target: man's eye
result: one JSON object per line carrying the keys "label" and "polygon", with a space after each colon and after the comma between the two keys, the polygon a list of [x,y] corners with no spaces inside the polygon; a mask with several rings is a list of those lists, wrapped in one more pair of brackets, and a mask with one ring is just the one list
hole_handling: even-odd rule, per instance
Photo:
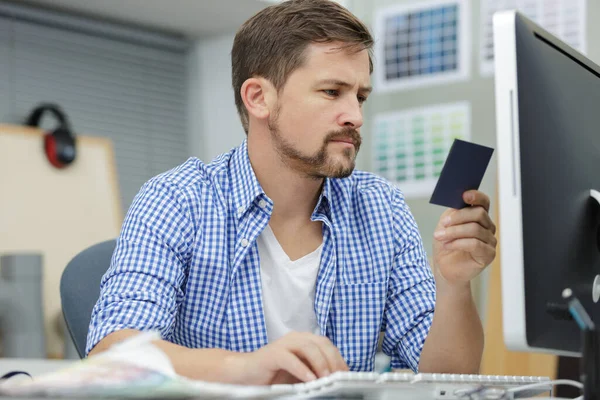
{"label": "man's eye", "polygon": [[357,97],[360,104],[362,104],[366,102],[367,101],[367,97],[365,96],[359,96]]}
{"label": "man's eye", "polygon": [[327,89],[322,91],[328,95],[328,96],[335,97],[338,95],[338,91],[336,90]]}

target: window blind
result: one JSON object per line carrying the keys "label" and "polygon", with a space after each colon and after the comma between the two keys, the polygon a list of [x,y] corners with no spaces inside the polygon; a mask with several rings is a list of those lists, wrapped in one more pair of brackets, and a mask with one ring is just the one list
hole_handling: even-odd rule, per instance
{"label": "window blind", "polygon": [[143,183],[151,177],[183,162],[187,157],[185,58],[188,44],[184,39],[131,30],[96,21],[45,11],[18,8],[12,5],[7,10],[0,2],[0,94],[0,120],[4,122],[21,122],[39,102],[51,102],[59,104],[68,115],[73,129],[77,134],[107,137],[113,141],[124,212]]}

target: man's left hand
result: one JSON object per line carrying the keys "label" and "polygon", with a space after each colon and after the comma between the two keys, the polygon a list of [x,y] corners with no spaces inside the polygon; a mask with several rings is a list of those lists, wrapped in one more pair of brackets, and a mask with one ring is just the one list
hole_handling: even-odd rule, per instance
{"label": "man's left hand", "polygon": [[450,285],[467,284],[489,265],[495,258],[497,241],[495,237],[496,227],[489,216],[490,198],[482,192],[473,190],[463,193],[463,200],[471,206],[458,210],[451,208],[442,214],[434,234],[434,267],[437,273]]}

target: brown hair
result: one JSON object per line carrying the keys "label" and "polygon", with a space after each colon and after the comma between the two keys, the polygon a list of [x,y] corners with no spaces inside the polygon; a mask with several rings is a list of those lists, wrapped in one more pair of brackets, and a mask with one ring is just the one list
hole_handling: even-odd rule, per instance
{"label": "brown hair", "polygon": [[276,5],[270,6],[259,12],[242,25],[235,37],[231,54],[232,66],[232,82],[237,110],[247,135],[249,122],[248,113],[243,103],[240,91],[244,82],[251,77],[260,76],[269,80],[279,92],[292,72],[303,64],[305,50],[310,43],[342,42],[344,49],[351,51],[369,50],[370,73],[373,69],[371,53],[373,44],[373,39],[366,26],[347,9],[333,1],[327,0],[288,0]]}

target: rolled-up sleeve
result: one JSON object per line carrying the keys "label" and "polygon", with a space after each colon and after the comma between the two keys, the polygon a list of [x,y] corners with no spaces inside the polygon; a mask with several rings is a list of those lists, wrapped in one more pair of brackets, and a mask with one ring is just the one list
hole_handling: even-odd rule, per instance
{"label": "rolled-up sleeve", "polygon": [[101,340],[111,333],[122,329],[157,330],[166,340],[170,336],[179,305],[183,298],[183,286],[187,272],[188,260],[194,236],[194,229],[187,204],[185,193],[174,184],[158,177],[146,183],[135,198],[127,214],[108,270],[101,280],[100,296],[92,312],[87,339],[86,354]]}
{"label": "rolled-up sleeve", "polygon": [[394,224],[396,243],[396,250],[394,262],[390,276],[384,320],[385,331],[382,351],[391,357],[391,367],[402,369],[410,368],[417,373],[421,353],[424,343],[430,329],[435,305],[435,283],[415,220],[404,200],[403,194],[399,190],[394,192],[393,200]]}

